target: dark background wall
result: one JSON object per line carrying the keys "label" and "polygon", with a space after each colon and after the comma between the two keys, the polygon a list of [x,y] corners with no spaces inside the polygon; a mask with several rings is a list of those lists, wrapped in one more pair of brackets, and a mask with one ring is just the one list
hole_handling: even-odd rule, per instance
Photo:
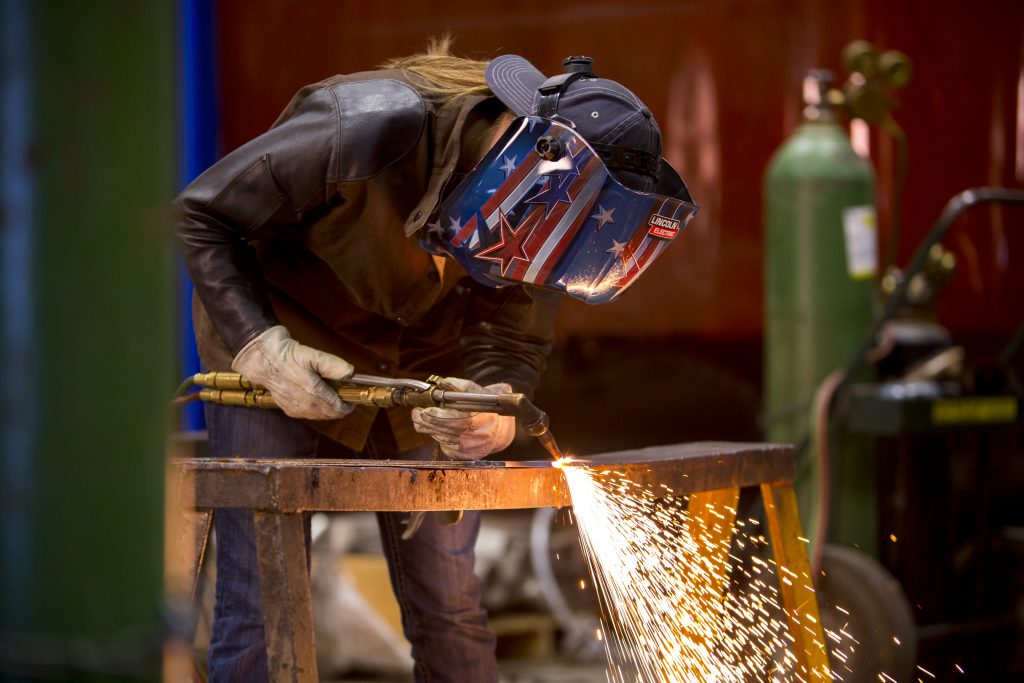
{"label": "dark background wall", "polygon": [[[1024,2],[1017,0],[566,0],[560,2],[440,0],[345,1],[215,0],[222,153],[265,131],[298,88],[332,74],[371,69],[388,58],[422,49],[428,37],[451,31],[460,54],[485,59],[500,53],[520,53],[550,75],[570,53],[591,55],[598,73],[626,83],[652,108],[665,136],[665,154],[684,176],[703,212],[620,302],[596,308],[570,300],[561,314],[559,341],[535,401],[551,415],[553,429],[563,447],[582,454],[702,439],[760,440],[762,358],[763,176],[772,154],[801,120],[800,81],[807,69],[823,67],[842,74],[840,51],[855,38],[907,53],[915,69],[909,85],[898,93],[896,119],[907,133],[910,167],[903,195],[902,238],[896,261],[903,266],[953,194],[980,185],[1024,188]],[[1019,526],[1020,431],[994,440],[991,472],[971,433],[897,446],[923,455],[916,459],[879,448],[878,492],[888,540],[893,507],[907,508],[921,531],[884,546],[887,565],[899,575],[922,623],[1001,614],[1020,602],[1020,561],[984,551],[985,527]],[[1024,318],[1024,210],[988,206],[968,211],[945,240],[958,259],[959,271],[941,298],[937,317],[968,350],[968,363],[982,366],[1005,344]],[[939,625],[922,645],[920,662],[960,680],[953,663],[968,660],[975,680],[1005,680],[992,672],[1021,670],[1019,648],[1004,647],[997,638],[1019,638],[1019,631],[979,631],[975,641],[953,639]],[[872,129],[869,146],[876,173],[882,246],[891,232],[897,156],[893,139]],[[536,445],[528,440],[516,446],[511,457],[543,458]],[[986,557],[1007,576],[982,572]],[[1013,652],[1015,666],[1004,666],[997,657]],[[911,487],[892,473],[903,466]]]}
{"label": "dark background wall", "polygon": [[[551,74],[568,54],[589,54],[600,74],[626,83],[651,107],[664,132],[666,156],[683,174],[703,211],[687,232],[619,303],[597,308],[570,301],[560,318],[561,340],[540,396],[569,445],[583,451],[705,437],[756,438],[761,366],[762,176],[771,154],[800,120],[800,78],[809,67],[826,67],[840,73],[841,48],[857,37],[907,53],[914,63],[914,78],[899,96],[897,118],[908,134],[910,157],[899,264],[904,262],[953,193],[983,184],[1024,186],[1024,3],[1014,1],[756,0],[497,2],[406,0],[375,2],[220,0],[217,8],[223,152],[266,130],[297,88],[332,74],[370,69],[389,57],[419,50],[429,36],[452,31],[458,53],[483,58],[506,52],[520,53]],[[947,240],[962,265],[940,308],[941,320],[983,354],[1005,341],[1024,315],[1024,232],[1020,212],[987,207],[970,213]],[[871,149],[878,173],[881,230],[884,244],[895,161],[894,146],[886,136],[872,133]],[[616,401],[626,387],[638,392],[629,401]]]}

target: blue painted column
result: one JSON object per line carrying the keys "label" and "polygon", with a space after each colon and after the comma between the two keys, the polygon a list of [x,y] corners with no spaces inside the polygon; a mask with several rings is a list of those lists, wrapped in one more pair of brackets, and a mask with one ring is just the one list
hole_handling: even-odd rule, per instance
{"label": "blue painted column", "polygon": [[[179,0],[179,86],[181,114],[180,132],[181,182],[183,188],[217,160],[219,149],[219,112],[217,92],[217,67],[215,37],[215,9],[213,0]],[[183,376],[200,371],[200,364],[193,335],[191,305],[193,287],[184,268],[179,265],[179,340],[180,348],[179,361]],[[202,430],[205,426],[201,403],[190,403],[182,409],[182,430]]]}

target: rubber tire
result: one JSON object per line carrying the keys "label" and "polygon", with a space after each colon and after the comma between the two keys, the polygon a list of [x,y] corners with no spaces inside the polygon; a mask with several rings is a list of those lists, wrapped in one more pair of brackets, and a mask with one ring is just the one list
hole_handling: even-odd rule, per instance
{"label": "rubber tire", "polygon": [[[860,551],[842,546],[826,545],[823,554],[823,576],[819,577],[817,592],[823,627],[838,634],[841,628],[855,638],[856,644],[845,638],[841,647],[848,656],[845,663],[830,653],[832,670],[846,683],[878,683],[881,672],[901,683],[915,681],[917,646],[916,626],[912,609],[896,578],[874,559]],[[837,647],[835,641],[825,636],[829,648]],[[848,615],[837,608],[842,607]]]}

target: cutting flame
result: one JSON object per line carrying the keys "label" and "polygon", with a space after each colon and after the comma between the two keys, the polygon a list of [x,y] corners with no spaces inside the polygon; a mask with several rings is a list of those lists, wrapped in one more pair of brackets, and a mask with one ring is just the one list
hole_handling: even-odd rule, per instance
{"label": "cutting flame", "polygon": [[[750,525],[740,520],[732,532],[735,510],[707,508],[707,514],[689,516],[686,500],[661,483],[656,490],[638,485],[619,472],[589,467],[585,461],[565,458],[554,462],[565,474],[584,553],[601,606],[603,623],[600,635],[608,661],[608,683],[696,683],[783,680],[801,681],[778,591],[775,564],[751,552],[748,562],[740,562],[730,548],[766,547],[765,538],[744,532]],[[850,643],[829,630],[833,651]],[[831,674],[818,672],[817,680],[831,680]]]}

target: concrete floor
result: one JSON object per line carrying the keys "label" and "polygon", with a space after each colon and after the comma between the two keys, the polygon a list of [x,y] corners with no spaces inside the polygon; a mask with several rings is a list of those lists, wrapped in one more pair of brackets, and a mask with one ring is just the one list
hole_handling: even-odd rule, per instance
{"label": "concrete floor", "polygon": [[[588,664],[537,661],[502,661],[500,665],[500,683],[603,683],[607,681],[605,665]],[[347,677],[334,680],[330,683],[412,683],[412,677],[389,677],[385,678]]]}

